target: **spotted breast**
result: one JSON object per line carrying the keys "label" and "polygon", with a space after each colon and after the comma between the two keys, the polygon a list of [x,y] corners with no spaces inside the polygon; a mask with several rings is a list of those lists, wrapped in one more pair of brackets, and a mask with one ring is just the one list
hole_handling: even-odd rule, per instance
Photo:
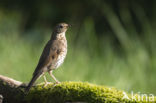
{"label": "spotted breast", "polygon": [[67,53],[67,42],[65,38],[63,40],[59,40],[57,48],[56,47],[57,58],[54,59],[56,60],[52,60],[52,63],[50,68],[53,69],[57,69],[60,65],[61,67],[62,62],[63,63]]}
{"label": "spotted breast", "polygon": [[63,53],[59,55],[56,63],[54,67],[56,70],[60,65],[61,67],[62,62],[63,63],[67,53],[65,50]]}

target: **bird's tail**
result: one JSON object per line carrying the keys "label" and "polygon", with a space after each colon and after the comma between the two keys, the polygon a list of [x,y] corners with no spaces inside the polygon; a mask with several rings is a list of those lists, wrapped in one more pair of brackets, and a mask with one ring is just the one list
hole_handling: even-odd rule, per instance
{"label": "bird's tail", "polygon": [[29,83],[25,90],[26,93],[28,93],[30,89],[33,85],[36,80],[41,76],[41,73],[36,73],[38,74],[33,75],[33,77]]}

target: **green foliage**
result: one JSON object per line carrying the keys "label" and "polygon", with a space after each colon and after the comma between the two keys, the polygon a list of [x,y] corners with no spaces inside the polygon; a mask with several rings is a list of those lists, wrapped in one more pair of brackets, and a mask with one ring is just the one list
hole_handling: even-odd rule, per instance
{"label": "green foliage", "polygon": [[[25,99],[28,103],[35,103],[33,102],[40,103],[58,103],[75,102],[93,103],[150,103],[149,101],[145,101],[145,98],[143,101],[138,99],[139,95],[136,95],[136,100],[132,100],[131,96],[128,93],[127,95],[129,96],[130,100],[126,99],[123,99],[124,96],[123,91],[108,87],[95,85],[93,84],[86,83],[80,82],[63,82],[61,83],[56,85],[54,84],[50,84],[46,87],[41,87],[44,85],[39,85],[31,89],[31,90]],[[146,100],[149,100],[149,97],[147,97],[148,99]],[[156,102],[156,97],[155,100]]]}

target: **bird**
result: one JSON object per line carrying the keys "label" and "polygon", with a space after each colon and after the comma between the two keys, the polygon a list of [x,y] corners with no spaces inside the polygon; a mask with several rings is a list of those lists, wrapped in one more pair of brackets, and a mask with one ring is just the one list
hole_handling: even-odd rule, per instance
{"label": "bird", "polygon": [[55,77],[53,74],[53,70],[54,70],[61,66],[62,62],[63,63],[67,53],[67,47],[66,32],[70,25],[66,23],[60,23],[56,25],[53,31],[50,39],[46,44],[41,55],[37,66],[36,67],[35,72],[34,70],[32,78],[25,90],[25,92],[29,92],[30,88],[32,87],[36,80],[40,78],[42,76],[44,77],[45,85],[44,85],[45,87],[48,83],[45,76],[45,73],[48,72],[51,77],[55,80],[56,84],[60,83]]}

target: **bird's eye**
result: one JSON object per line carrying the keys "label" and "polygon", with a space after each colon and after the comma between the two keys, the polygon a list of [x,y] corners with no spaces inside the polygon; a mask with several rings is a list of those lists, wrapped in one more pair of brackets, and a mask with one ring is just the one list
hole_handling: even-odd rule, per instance
{"label": "bird's eye", "polygon": [[61,25],[58,27],[63,28],[63,26]]}

